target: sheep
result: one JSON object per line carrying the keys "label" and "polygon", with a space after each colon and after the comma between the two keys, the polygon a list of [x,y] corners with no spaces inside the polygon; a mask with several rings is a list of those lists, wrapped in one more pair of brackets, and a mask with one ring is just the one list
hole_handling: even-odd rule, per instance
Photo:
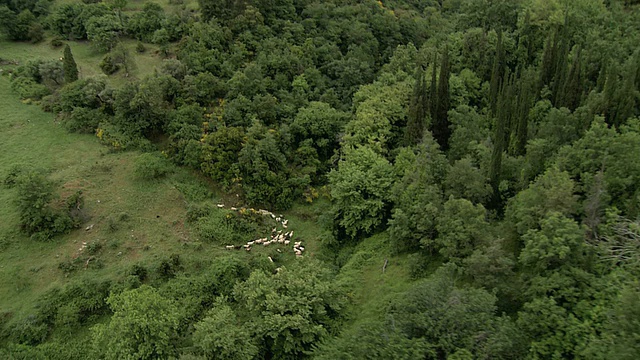
{"label": "sheep", "polygon": [[286,224],[285,226],[283,223],[283,228],[287,229],[288,228]]}
{"label": "sheep", "polygon": [[294,232],[293,230],[289,232],[289,238],[293,238]]}
{"label": "sheep", "polygon": [[271,256],[268,256],[268,258],[273,264],[274,261]]}
{"label": "sheep", "polygon": [[271,241],[267,241],[263,243],[263,246],[269,246],[271,243]]}
{"label": "sheep", "polygon": [[299,249],[302,253],[305,249],[304,247],[300,246]]}
{"label": "sheep", "polygon": [[256,244],[261,244],[265,241],[262,239],[258,239],[254,241]]}
{"label": "sheep", "polygon": [[228,250],[232,250],[236,247],[233,245],[228,245],[224,247]]}
{"label": "sheep", "polygon": [[276,233],[277,228],[276,230],[276,228],[272,228],[272,232],[271,230],[272,233]]}
{"label": "sheep", "polygon": [[251,246],[252,245],[256,242],[254,241],[250,241],[246,243],[248,244],[247,245]]}
{"label": "sheep", "polygon": [[217,207],[220,208],[224,208],[224,204],[217,204]]}
{"label": "sheep", "polygon": [[235,207],[231,207],[230,210],[235,211],[237,211],[237,208]]}
{"label": "sheep", "polygon": [[286,220],[283,220],[282,225],[285,226],[288,224],[288,219],[284,219]]}
{"label": "sheep", "polygon": [[281,218],[279,217],[277,217],[275,218],[276,222],[281,222]]}
{"label": "sheep", "polygon": [[248,252],[251,251],[251,247],[247,247],[244,249]]}
{"label": "sheep", "polygon": [[271,213],[270,212],[270,216],[274,219],[276,218],[275,214]]}
{"label": "sheep", "polygon": [[300,241],[296,242],[294,242],[294,244],[296,247],[301,246],[302,242]]}
{"label": "sheep", "polygon": [[247,244],[243,245],[243,246],[245,249],[251,247],[251,245]]}
{"label": "sheep", "polygon": [[284,245],[288,246],[290,244],[290,240],[285,240],[284,243]]}

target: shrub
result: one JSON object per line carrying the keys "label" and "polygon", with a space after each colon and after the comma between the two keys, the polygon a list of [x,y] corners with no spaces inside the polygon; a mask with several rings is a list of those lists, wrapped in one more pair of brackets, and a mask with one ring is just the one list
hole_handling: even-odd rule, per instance
{"label": "shrub", "polygon": [[62,206],[54,207],[53,200],[58,197],[54,192],[54,184],[38,171],[30,170],[24,170],[15,180],[18,194],[16,202],[20,216],[20,224],[23,231],[32,236],[32,240],[46,241],[56,234],[65,232],[79,225],[81,211],[84,204],[81,192],[77,192],[66,199]]}
{"label": "shrub", "polygon": [[64,43],[63,39],[59,37],[54,37],[50,42],[51,47],[54,48],[58,48],[65,44]]}
{"label": "shrub", "polygon": [[30,315],[19,321],[12,326],[11,331],[12,336],[15,341],[21,344],[36,345],[43,342],[48,335],[48,327],[41,319],[34,315]]}
{"label": "shrub", "polygon": [[109,52],[102,60],[99,65],[99,66],[106,75],[111,75],[118,71],[119,70],[121,65],[120,65],[115,57],[110,53]]}
{"label": "shrub", "polygon": [[173,171],[173,166],[166,158],[150,153],[143,153],[138,158],[135,163],[134,173],[137,178],[144,180],[152,180],[162,178]]}
{"label": "shrub", "polygon": [[136,45],[136,52],[139,53],[144,53],[146,50],[146,48],[143,42],[139,41],[138,41]]}
{"label": "shrub", "polygon": [[76,107],[71,113],[66,116],[63,123],[66,129],[71,132],[84,133],[94,133],[102,121],[106,120],[106,116],[100,109],[92,109],[81,107]]}
{"label": "shrub", "polygon": [[29,99],[38,100],[43,98],[51,93],[49,89],[44,85],[40,84],[29,78],[23,77],[15,77],[11,84],[12,90],[16,92],[23,99]]}

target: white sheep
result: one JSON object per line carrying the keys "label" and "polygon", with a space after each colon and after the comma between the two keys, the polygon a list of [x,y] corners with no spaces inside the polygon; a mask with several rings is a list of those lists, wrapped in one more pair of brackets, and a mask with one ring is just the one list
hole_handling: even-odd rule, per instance
{"label": "white sheep", "polygon": [[289,245],[290,244],[290,240],[285,240],[284,243],[284,245]]}
{"label": "white sheep", "polygon": [[256,242],[254,241],[250,241],[246,243],[248,244],[247,245],[251,246],[252,245]]}
{"label": "white sheep", "polygon": [[235,211],[237,211],[237,208],[235,207],[231,207],[230,210]]}
{"label": "white sheep", "polygon": [[285,226],[288,224],[288,219],[284,219],[286,220],[283,220],[282,225]]}
{"label": "white sheep", "polygon": [[224,204],[217,204],[217,207],[220,208],[224,208]]}
{"label": "white sheep", "polygon": [[265,241],[262,239],[258,239],[254,241],[256,242],[254,243],[259,244],[261,244]]}
{"label": "white sheep", "polygon": [[247,247],[244,249],[248,252],[251,251],[251,247]]}
{"label": "white sheep", "polygon": [[236,247],[233,245],[228,245],[224,247],[228,250],[232,250]]}
{"label": "white sheep", "polygon": [[269,256],[268,257],[268,258],[273,264],[274,260]]}

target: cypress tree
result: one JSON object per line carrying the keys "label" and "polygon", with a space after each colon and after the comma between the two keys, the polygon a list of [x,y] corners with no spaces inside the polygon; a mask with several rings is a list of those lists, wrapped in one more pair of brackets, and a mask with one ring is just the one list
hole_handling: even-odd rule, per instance
{"label": "cypress tree", "polygon": [[565,82],[567,77],[568,67],[567,62],[570,46],[566,26],[565,27],[560,35],[559,44],[556,50],[555,57],[556,64],[555,64],[552,84],[551,88],[552,92],[552,103],[557,107],[561,106],[561,101],[562,96],[561,91]]}
{"label": "cypress tree", "polygon": [[424,77],[424,71],[420,65],[416,70],[415,77],[415,81],[413,94],[411,100],[405,136],[405,142],[409,145],[414,145],[420,142],[422,138],[426,122],[427,110],[428,103],[426,85]]}
{"label": "cypress tree", "polygon": [[64,79],[65,83],[70,83],[78,80],[78,72],[77,65],[74,59],[70,48],[68,44],[65,47],[63,61],[63,67]]}
{"label": "cypress tree", "polygon": [[519,81],[518,102],[516,116],[516,120],[514,152],[515,155],[524,155],[526,151],[526,146],[528,138],[528,114],[534,100],[535,72],[531,70],[526,70]]}
{"label": "cypress tree", "polygon": [[493,189],[493,195],[492,206],[496,209],[500,208],[501,201],[499,191],[501,168],[503,153],[507,147],[508,141],[511,136],[509,126],[511,114],[513,113],[513,77],[505,73],[505,79],[498,100],[497,106],[498,110],[494,130],[494,145],[491,159],[489,176],[491,185]]}
{"label": "cypress tree", "polygon": [[490,108],[492,116],[496,116],[497,108],[497,103],[500,89],[502,84],[504,71],[504,54],[502,36],[502,32],[498,30],[498,41],[492,69],[491,79],[490,86]]}
{"label": "cypress tree", "polygon": [[559,34],[557,28],[556,30],[553,41],[551,37],[548,37],[545,47],[542,60],[540,77],[538,86],[538,90],[541,90],[545,85],[549,85],[552,81],[555,70],[556,60],[557,46],[557,42]]}
{"label": "cypress tree", "polygon": [[572,111],[578,107],[582,96],[582,86],[583,88],[582,78],[581,48],[578,47],[575,58],[572,64],[571,69],[564,85],[561,95],[560,105],[566,107]]}
{"label": "cypress tree", "polygon": [[443,151],[448,150],[448,143],[451,132],[449,127],[448,114],[450,103],[449,85],[450,69],[448,50],[448,48],[445,48],[445,52],[443,56],[440,71],[437,94],[435,116],[433,119],[433,134]]}
{"label": "cypress tree", "polygon": [[436,67],[437,61],[437,51],[434,56],[433,66],[432,72],[432,76],[429,93],[429,109],[432,121],[436,118],[437,104],[437,80],[436,76],[437,66]]}

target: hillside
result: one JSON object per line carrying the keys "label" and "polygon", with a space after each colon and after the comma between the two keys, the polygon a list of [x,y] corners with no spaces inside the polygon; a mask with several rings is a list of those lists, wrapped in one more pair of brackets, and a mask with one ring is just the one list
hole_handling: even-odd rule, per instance
{"label": "hillside", "polygon": [[0,0],[0,358],[25,359],[635,359],[640,357],[640,55],[640,3],[626,0],[388,0],[154,0]]}

